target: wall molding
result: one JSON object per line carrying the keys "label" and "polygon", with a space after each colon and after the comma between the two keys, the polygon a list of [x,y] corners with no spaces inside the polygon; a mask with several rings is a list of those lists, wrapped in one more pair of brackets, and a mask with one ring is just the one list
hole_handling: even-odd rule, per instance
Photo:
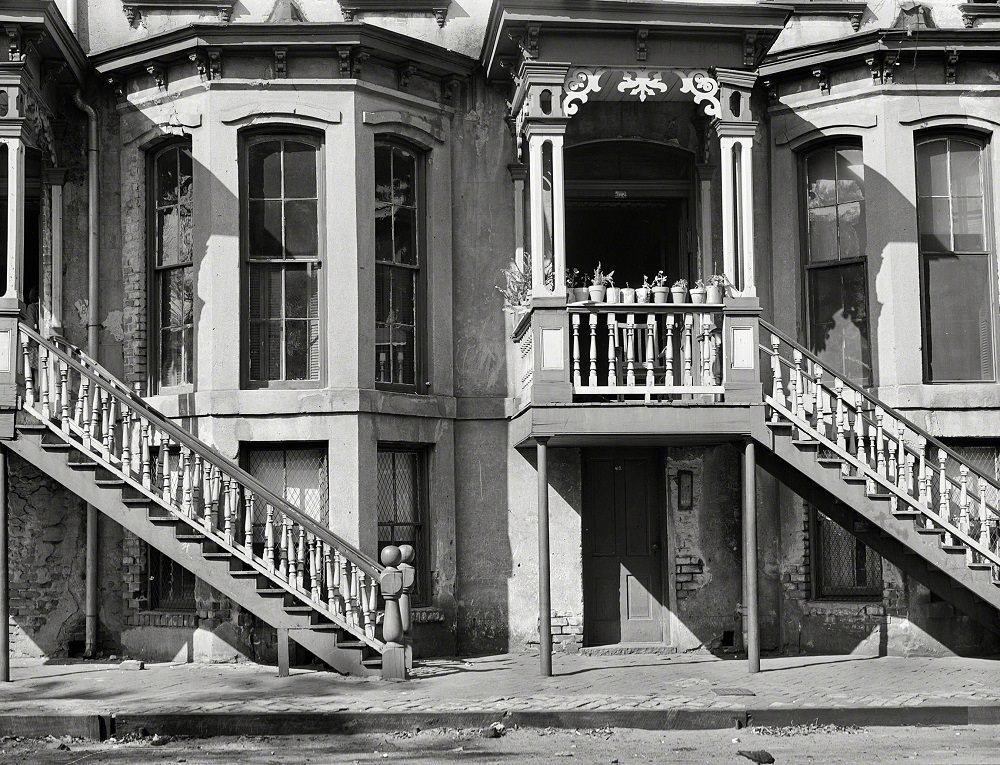
{"label": "wall molding", "polygon": [[376,126],[399,127],[417,131],[440,144],[445,141],[445,131],[425,119],[402,111],[387,110],[385,111],[364,111],[362,118],[364,124]]}
{"label": "wall molding", "polygon": [[376,12],[428,13],[433,14],[439,27],[444,27],[451,0],[340,0],[341,10],[346,21],[353,22],[357,13]]}
{"label": "wall molding", "polygon": [[138,24],[141,20],[143,15],[149,12],[158,12],[182,10],[200,11],[204,13],[213,13],[220,22],[230,22],[236,0],[133,0],[123,0],[123,10],[131,26]]}

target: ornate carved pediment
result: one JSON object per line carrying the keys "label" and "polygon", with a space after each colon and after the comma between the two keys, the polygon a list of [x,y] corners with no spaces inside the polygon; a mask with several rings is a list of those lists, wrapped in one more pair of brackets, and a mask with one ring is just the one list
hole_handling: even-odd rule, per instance
{"label": "ornate carved pediment", "polygon": [[705,116],[720,116],[719,83],[705,70],[688,70],[669,68],[647,69],[616,69],[575,67],[569,70],[564,86],[563,109],[566,116],[574,116],[578,111],[580,106],[592,99],[602,101],[624,101],[636,99],[643,103],[647,101],[681,100],[687,95],[697,105],[703,105]]}

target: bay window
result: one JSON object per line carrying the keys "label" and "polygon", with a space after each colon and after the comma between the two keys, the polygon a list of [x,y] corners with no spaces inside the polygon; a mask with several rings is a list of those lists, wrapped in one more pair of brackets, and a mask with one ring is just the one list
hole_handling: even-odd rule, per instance
{"label": "bay window", "polygon": [[925,382],[991,381],[995,380],[993,294],[993,255],[985,180],[985,145],[975,137],[959,135],[930,136],[918,141],[916,147],[917,214],[921,263],[924,366]]}

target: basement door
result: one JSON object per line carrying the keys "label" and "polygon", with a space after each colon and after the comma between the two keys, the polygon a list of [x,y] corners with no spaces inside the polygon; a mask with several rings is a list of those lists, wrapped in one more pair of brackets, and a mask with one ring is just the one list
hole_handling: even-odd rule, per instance
{"label": "basement door", "polygon": [[583,465],[583,539],[584,639],[587,646],[621,643],[666,643],[663,585],[664,516],[659,488],[660,462],[656,451],[617,451],[585,453]]}

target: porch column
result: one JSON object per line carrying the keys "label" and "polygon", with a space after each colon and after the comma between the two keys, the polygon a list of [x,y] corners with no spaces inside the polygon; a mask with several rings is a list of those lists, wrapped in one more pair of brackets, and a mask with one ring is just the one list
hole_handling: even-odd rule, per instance
{"label": "porch column", "polygon": [[540,675],[549,678],[552,674],[551,598],[550,585],[549,516],[548,498],[547,451],[548,437],[536,437],[538,509],[539,626]]}
{"label": "porch column", "polygon": [[513,182],[514,194],[514,243],[515,247],[514,262],[518,269],[523,271],[524,267],[525,239],[525,215],[524,211],[525,195],[525,182],[527,175],[527,169],[523,164],[515,163],[508,166],[508,170]]}
{"label": "porch column", "polygon": [[17,137],[7,137],[0,140],[6,148],[7,178],[7,203],[6,207],[7,227],[5,280],[5,290],[3,297],[4,307],[19,310],[23,295],[24,188],[25,184],[25,149],[23,141]]}
{"label": "porch column", "polygon": [[[524,131],[528,140],[529,168],[530,248],[532,267],[532,290],[535,297],[555,296],[565,295],[565,201],[563,159],[563,143],[566,124],[530,123]],[[554,289],[550,292],[545,280],[545,262],[551,262],[554,273]]]}
{"label": "porch column", "polygon": [[712,198],[711,189],[715,166],[705,163],[700,163],[695,166],[698,185],[699,249],[700,262],[699,266],[700,272],[696,278],[706,279],[717,272],[714,261],[713,244],[714,235],[713,224]]}
{"label": "porch column", "polygon": [[748,669],[750,673],[760,672],[760,657],[758,611],[758,572],[756,510],[756,472],[755,443],[751,438],[744,443],[743,458],[743,503],[742,510],[744,597],[744,609],[747,638]]}

